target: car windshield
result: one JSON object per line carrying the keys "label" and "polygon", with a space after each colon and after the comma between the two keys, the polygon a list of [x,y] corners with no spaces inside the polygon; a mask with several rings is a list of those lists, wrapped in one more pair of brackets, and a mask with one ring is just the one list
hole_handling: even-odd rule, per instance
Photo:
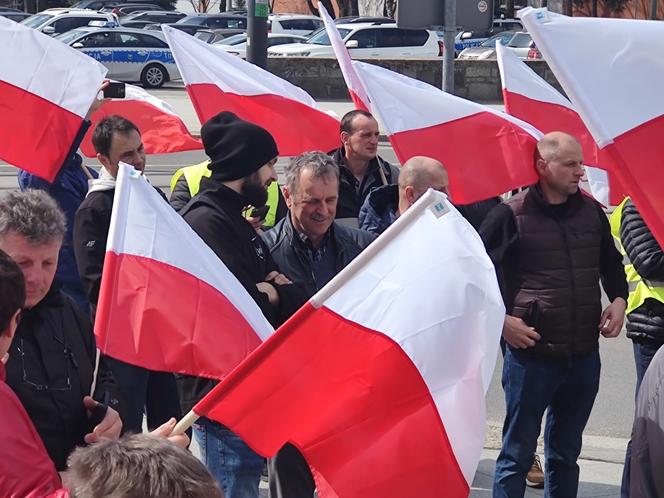
{"label": "car windshield", "polygon": [[[331,45],[330,40],[324,27],[318,30],[311,35],[304,43],[310,44],[323,45],[327,46]],[[352,31],[351,29],[337,28],[342,39],[343,39]]]}
{"label": "car windshield", "polygon": [[532,40],[530,35],[527,33],[516,33],[509,42],[508,46],[515,48],[528,48]]}
{"label": "car windshield", "polygon": [[500,41],[500,43],[504,45],[508,43],[514,34],[509,32],[504,32],[493,36],[489,38],[480,44],[481,47],[488,48],[495,48],[497,42]]}
{"label": "car windshield", "polygon": [[82,35],[86,31],[76,30],[73,30],[66,32],[59,35],[55,37],[57,39],[66,44],[68,44]]}
{"label": "car windshield", "polygon": [[205,23],[206,17],[204,16],[187,16],[177,21],[176,24],[183,24],[204,25]]}
{"label": "car windshield", "polygon": [[242,43],[246,42],[247,35],[243,33],[241,34],[237,34],[223,39],[217,42],[215,42],[215,44],[224,45],[238,45]]}
{"label": "car windshield", "polygon": [[44,23],[51,19],[53,16],[49,14],[35,14],[21,21],[21,24],[31,28],[36,28],[40,26]]}

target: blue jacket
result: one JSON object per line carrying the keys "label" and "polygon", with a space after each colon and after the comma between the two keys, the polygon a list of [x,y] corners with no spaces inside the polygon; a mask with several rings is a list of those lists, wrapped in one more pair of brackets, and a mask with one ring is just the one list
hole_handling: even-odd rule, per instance
{"label": "blue jacket", "polygon": [[370,192],[360,209],[358,220],[358,228],[380,236],[397,218],[398,204],[398,185],[393,184],[376,188]]}

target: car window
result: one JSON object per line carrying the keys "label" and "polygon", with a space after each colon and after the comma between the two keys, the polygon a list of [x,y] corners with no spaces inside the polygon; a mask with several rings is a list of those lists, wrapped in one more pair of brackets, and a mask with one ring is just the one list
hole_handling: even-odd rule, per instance
{"label": "car window", "polygon": [[274,37],[270,38],[270,36],[267,41],[268,48],[269,47],[287,44],[291,43],[295,43],[297,42],[292,39],[287,37]]}
{"label": "car window", "polygon": [[394,28],[394,29],[383,28],[383,29],[372,30],[377,32],[377,46],[382,47],[406,47],[421,46],[425,44],[429,36],[425,30],[414,30]]}
{"label": "car window", "polygon": [[202,31],[197,31],[193,36],[198,39],[207,43],[210,43],[214,38],[214,34],[210,32]]}
{"label": "car window", "polygon": [[140,46],[144,47],[155,48],[168,48],[168,44],[165,42],[154,36],[139,34],[135,36],[139,37]]}
{"label": "car window", "polygon": [[358,44],[358,48],[375,48],[377,45],[377,33],[380,29],[363,29],[355,32],[347,41],[356,40]]}
{"label": "car window", "polygon": [[123,48],[130,47],[142,47],[144,46],[139,36],[131,33],[117,33],[118,37],[118,46]]}
{"label": "car window", "polygon": [[201,16],[187,16],[177,21],[177,24],[184,24],[201,25],[205,25],[206,19],[205,17]]}
{"label": "car window", "polygon": [[516,33],[509,42],[508,46],[515,48],[525,48],[529,47],[532,40],[530,34],[526,33]]}
{"label": "car window", "polygon": [[84,48],[98,48],[111,47],[116,44],[114,38],[113,33],[109,32],[102,32],[98,33],[94,33],[78,41],[83,45]]}
{"label": "car window", "polygon": [[212,18],[210,24],[207,24],[211,27],[218,28],[245,29],[247,28],[246,20],[242,18]]}
{"label": "car window", "polygon": [[244,34],[237,34],[223,39],[218,42],[219,44],[230,45],[237,45],[245,42],[248,35]]}
{"label": "car window", "polygon": [[504,32],[493,36],[480,44],[480,46],[488,48],[495,48],[497,42],[499,41],[502,45],[506,45],[509,42],[513,35],[513,33],[509,32]]}
{"label": "car window", "polygon": [[35,28],[39,26],[52,18],[53,16],[49,14],[36,14],[29,17],[22,21],[21,24],[31,28]]}
{"label": "car window", "polygon": [[178,16],[160,15],[150,15],[146,17],[146,20],[153,21],[151,22],[166,23],[173,22],[179,18]]}
{"label": "car window", "polygon": [[308,19],[293,19],[291,20],[282,20],[278,21],[281,25],[284,30],[305,30],[312,31],[316,29],[317,27],[312,20]]}
{"label": "car window", "polygon": [[87,26],[90,21],[95,20],[99,20],[98,18],[84,17],[67,17],[56,20],[52,25],[55,29],[55,33],[63,33],[79,27]]}
{"label": "car window", "polygon": [[68,44],[74,40],[82,36],[87,32],[79,30],[71,30],[71,31],[58,35],[55,38],[66,44]]}

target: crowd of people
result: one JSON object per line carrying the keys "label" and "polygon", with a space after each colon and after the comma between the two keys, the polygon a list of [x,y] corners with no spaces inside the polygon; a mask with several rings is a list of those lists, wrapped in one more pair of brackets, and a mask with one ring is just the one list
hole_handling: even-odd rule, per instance
{"label": "crowd of people", "polygon": [[[236,434],[214,420],[199,418],[192,433],[201,450],[201,463],[188,452],[189,437],[173,433],[174,423],[217,384],[208,378],[153,371],[98,354],[93,331],[119,163],[124,162],[150,177],[139,128],[120,116],[108,116],[96,124],[92,140],[102,170],[98,173],[83,166],[78,154],[70,156],[53,184],[21,171],[19,190],[0,197],[0,380],[0,398],[6,423],[0,426],[4,442],[0,467],[0,496],[151,497],[199,497],[256,498],[265,461]],[[578,189],[583,175],[583,153],[575,137],[555,131],[540,139],[534,164],[539,182],[504,201],[497,197],[457,208],[478,232],[493,263],[507,310],[503,332],[503,385],[506,403],[502,450],[497,459],[493,494],[498,497],[523,497],[527,481],[544,485],[546,497],[577,496],[582,435],[598,391],[600,370],[599,340],[619,335],[627,311],[627,334],[634,342],[638,390],[642,381],[652,397],[664,369],[645,371],[664,340],[664,253],[629,198],[608,218],[598,203]],[[208,161],[179,170],[173,178],[170,203],[235,276],[276,329],[356,257],[430,188],[449,195],[451,186],[444,165],[430,157],[412,157],[399,168],[378,157],[379,130],[377,121],[365,110],[346,113],[340,123],[340,147],[333,151],[311,151],[292,158],[279,187],[275,166],[280,151],[269,132],[226,111],[204,123],[200,133]],[[652,402],[639,401],[645,412],[637,421],[625,464],[623,496],[657,496],[663,485],[652,460],[662,451],[650,421],[658,419]],[[312,498],[316,485],[305,457],[289,443],[267,462],[270,497],[277,498]],[[545,412],[545,474],[535,452]],[[600,282],[610,303],[602,310]]]}

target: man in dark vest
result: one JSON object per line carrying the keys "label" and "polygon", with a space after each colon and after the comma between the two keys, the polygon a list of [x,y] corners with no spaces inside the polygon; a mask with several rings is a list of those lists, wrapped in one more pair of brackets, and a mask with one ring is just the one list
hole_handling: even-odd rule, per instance
{"label": "man in dark vest", "polygon": [[[507,311],[503,332],[506,343],[502,381],[506,400],[506,415],[503,428],[503,445],[497,460],[493,492],[494,497],[523,497],[525,490],[525,478],[532,464],[544,412],[548,408],[545,432],[546,462],[545,496],[568,497],[577,495],[579,472],[577,461],[582,445],[582,434],[588,419],[598,390],[600,373],[599,336],[616,337],[622,328],[626,306],[627,284],[621,256],[613,242],[608,221],[599,204],[578,189],[584,173],[581,145],[571,136],[557,131],[544,136],[538,144],[535,164],[539,178],[539,182],[493,209],[480,228],[480,234],[495,265]],[[602,311],[599,279],[611,304]]]}

